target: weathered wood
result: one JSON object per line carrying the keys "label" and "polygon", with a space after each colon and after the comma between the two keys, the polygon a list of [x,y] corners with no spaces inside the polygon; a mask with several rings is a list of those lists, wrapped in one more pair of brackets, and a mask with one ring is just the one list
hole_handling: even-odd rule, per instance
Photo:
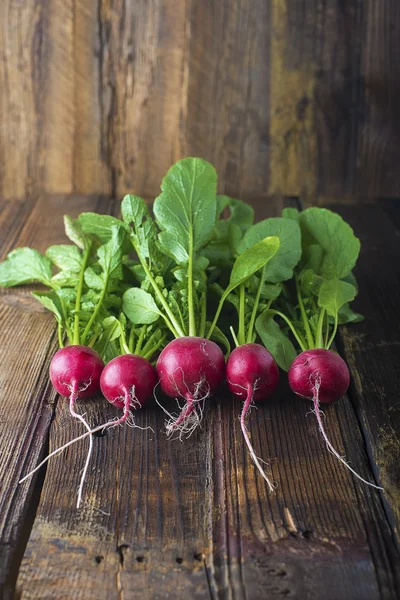
{"label": "weathered wood", "polygon": [[[329,454],[319,436],[317,424],[309,411],[309,404],[290,395],[283,379],[279,394],[250,414],[249,426],[257,454],[267,460],[278,489],[271,496],[250,460],[239,429],[240,401],[224,396],[212,402],[203,430],[184,443],[168,441],[162,431],[163,415],[154,405],[136,415],[139,426],[152,426],[155,432],[126,429],[111,430],[104,438],[96,438],[92,467],[85,486],[85,503],[81,511],[75,511],[76,493],[87,442],[70,448],[64,456],[54,459],[48,467],[37,516],[20,572],[17,591],[23,599],[61,597],[132,597],[139,592],[146,598],[208,598],[270,598],[274,600],[284,597],[336,600],[341,597],[364,600],[393,599],[398,598],[398,555],[379,493],[365,487]],[[373,478],[357,416],[348,398],[326,409],[327,428],[334,444],[365,478]],[[57,447],[77,432],[77,426],[69,418],[65,402],[58,402],[50,434],[50,448]],[[88,401],[84,407],[91,424],[117,413],[104,402]],[[259,218],[279,212],[285,200],[278,199],[257,205]]]}
{"label": "weathered wood", "polygon": [[282,0],[264,1],[125,0],[34,0],[30,2],[1,1],[0,8],[0,193],[3,198],[34,198],[39,193],[101,193],[121,196],[129,190],[146,197],[155,197],[167,168],[181,156],[200,155],[214,163],[220,175],[220,190],[243,198],[271,194],[300,195],[310,202],[331,197],[396,196],[400,185],[397,155],[399,132],[398,104],[400,12],[397,1],[351,0],[340,2]]}
{"label": "weathered wood", "polygon": [[393,204],[390,217],[378,205],[365,205],[362,210],[351,207],[335,207],[354,228],[361,241],[361,254],[355,271],[360,287],[359,297],[356,301],[358,310],[366,317],[362,323],[341,328],[340,340],[353,377],[351,396],[363,433],[367,449],[377,474],[385,488],[386,507],[396,535],[399,536],[400,514],[400,439],[399,434],[400,426],[399,351],[400,323],[398,312],[398,299],[400,292],[400,247],[399,243],[400,229],[400,204]]}
{"label": "weathered wood", "polygon": [[[0,329],[2,333],[0,341],[0,471],[2,475],[0,483],[0,597],[11,598],[21,552],[20,543],[25,534],[24,529],[34,489],[34,479],[24,485],[17,485],[22,473],[27,472],[33,467],[44,452],[56,397],[48,380],[48,362],[57,347],[53,317],[30,296],[27,289],[0,289]],[[43,251],[50,245],[64,240],[62,218],[65,207],[65,197],[48,199],[42,198],[36,203],[5,203],[0,211],[1,241],[1,257],[14,247],[28,245]],[[104,203],[95,198],[71,197],[68,202],[68,212],[74,217],[85,208],[95,210],[104,209]]]}
{"label": "weathered wood", "polygon": [[271,17],[270,3],[261,0],[228,2],[192,2],[188,54],[188,100],[186,134],[189,154],[206,158],[217,168],[220,192],[247,198],[267,192],[269,179],[268,168],[271,142],[269,129],[270,89],[269,76]]}

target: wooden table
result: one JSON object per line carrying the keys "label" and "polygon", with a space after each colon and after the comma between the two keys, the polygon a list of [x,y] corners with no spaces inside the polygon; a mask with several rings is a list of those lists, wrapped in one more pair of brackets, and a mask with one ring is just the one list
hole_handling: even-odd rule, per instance
{"label": "wooden table", "polygon": [[[168,441],[163,431],[163,414],[155,404],[137,416],[140,426],[151,426],[155,432],[119,428],[94,439],[94,456],[84,491],[85,503],[80,511],[75,509],[77,487],[87,448],[87,439],[53,460],[38,476],[19,486],[17,481],[51,450],[77,435],[81,427],[69,417],[66,401],[55,394],[48,378],[49,361],[58,344],[53,318],[23,288],[0,291],[0,596],[23,598],[58,599],[232,599],[370,600],[400,598],[400,560],[396,539],[400,515],[400,316],[400,206],[388,200],[377,203],[333,207],[351,223],[363,244],[357,271],[360,288],[357,309],[365,315],[365,322],[341,328],[336,344],[352,370],[352,382],[348,397],[326,409],[326,426],[333,442],[363,477],[381,482],[386,492],[381,494],[358,482],[325,448],[308,404],[289,393],[284,375],[276,396],[250,414],[250,427],[257,455],[268,459],[278,489],[271,495],[250,461],[239,428],[240,401],[223,394],[210,403],[203,429],[186,441]],[[17,246],[29,245],[40,250],[64,240],[61,214],[67,212],[73,216],[86,209],[116,214],[119,204],[97,197],[41,197],[35,202],[2,203],[0,215],[0,257]],[[94,425],[117,414],[103,398],[85,403],[88,420]],[[274,215],[294,200],[265,199],[257,204],[257,218]]]}

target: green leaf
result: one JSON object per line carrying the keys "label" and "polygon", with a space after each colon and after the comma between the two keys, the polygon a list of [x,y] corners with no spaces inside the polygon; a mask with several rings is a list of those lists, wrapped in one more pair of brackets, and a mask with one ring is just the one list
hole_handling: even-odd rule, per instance
{"label": "green leaf", "polygon": [[109,241],[98,249],[97,254],[99,263],[103,270],[103,279],[109,281],[114,278],[118,279],[122,279],[122,256],[126,233],[124,229],[118,225],[112,225],[110,233],[111,233]]}
{"label": "green leaf", "polygon": [[132,242],[135,248],[140,255],[142,259],[146,259],[151,263],[161,263],[163,258],[160,253],[157,246],[158,240],[158,232],[154,222],[150,215],[148,208],[144,200],[140,197],[130,194],[124,197],[121,206],[121,211],[122,217],[126,225],[130,227],[130,234]]}
{"label": "green leaf", "polygon": [[324,254],[321,266],[317,273],[326,279],[340,279],[348,275],[353,268],[357,260],[360,249],[360,241],[356,238],[352,229],[338,214],[322,208],[313,207],[307,209],[300,213],[300,223],[303,241],[303,247],[306,248],[311,245],[317,243],[323,248]]}
{"label": "green leaf", "polygon": [[297,355],[296,351],[287,334],[283,332],[279,326],[275,321],[272,314],[267,310],[256,319],[256,330],[264,345],[274,357],[279,367],[287,372],[291,364]]}
{"label": "green leaf", "polygon": [[32,295],[44,306],[54,314],[58,322],[63,322],[63,317],[61,301],[54,290],[49,292],[32,292]]}
{"label": "green leaf", "polygon": [[52,269],[50,260],[41,254],[36,250],[26,247],[22,248],[18,248],[9,253],[6,260],[0,264],[0,287],[8,287],[35,282],[39,282],[51,287]]}
{"label": "green leaf", "polygon": [[354,299],[356,295],[356,290],[353,285],[337,279],[330,279],[323,282],[320,288],[318,300],[318,304],[321,308],[325,308],[328,315],[334,317],[342,306]]}
{"label": "green leaf", "polygon": [[[216,326],[215,326],[212,333],[211,338],[211,339],[220,344],[225,348],[225,358],[227,359],[228,358],[231,351],[231,349],[230,342],[221,329]],[[206,332],[210,328],[211,324],[210,322],[206,322]]]}
{"label": "green leaf", "polygon": [[125,315],[135,324],[149,324],[158,320],[161,314],[153,298],[150,294],[139,288],[132,288],[124,292],[122,308]]}
{"label": "green leaf", "polygon": [[282,210],[282,217],[286,219],[290,219],[295,221],[299,224],[300,217],[300,213],[296,208],[292,207],[289,207]]}
{"label": "green leaf", "polygon": [[121,335],[121,324],[113,315],[104,319],[102,322],[103,331],[96,343],[95,342],[94,348],[100,355],[105,363],[109,362],[120,354],[119,345],[115,342]]}
{"label": "green leaf", "polygon": [[312,296],[310,295],[318,296],[320,288],[325,279],[315,274],[312,269],[307,269],[303,271],[300,279],[301,285],[301,290],[304,296]]}
{"label": "green leaf", "polygon": [[262,240],[252,246],[239,255],[234,264],[232,269],[228,288],[225,293],[229,293],[268,263],[278,250],[280,245],[279,238],[272,236]]}
{"label": "green leaf", "polygon": [[338,314],[338,324],[357,323],[363,321],[364,319],[363,315],[353,311],[350,307],[348,303],[346,303],[339,309]]}
{"label": "green leaf", "polygon": [[269,236],[278,236],[280,244],[279,248],[274,257],[269,261],[265,271],[265,280],[274,283],[287,280],[293,278],[293,270],[301,258],[301,240],[300,229],[298,225],[294,220],[282,218],[268,218],[252,226],[245,234],[238,246],[238,251],[240,254],[261,240]]}
{"label": "green leaf", "polygon": [[64,222],[65,232],[68,238],[80,248],[83,250],[90,248],[91,242],[90,237],[84,232],[78,221],[73,219],[67,215],[64,215]]}
{"label": "green leaf", "polygon": [[132,194],[128,194],[123,198],[121,205],[121,213],[123,220],[126,224],[132,228],[139,227],[142,223],[142,221],[149,217],[149,211],[145,201],[141,198]]}
{"label": "green leaf", "polygon": [[223,195],[217,195],[217,213],[219,217],[227,207],[230,213],[228,217],[219,221],[217,225],[225,223],[238,225],[242,231],[246,231],[254,222],[254,209],[248,204],[238,199],[236,199]]}
{"label": "green leaf", "polygon": [[81,213],[78,218],[77,221],[83,232],[93,235],[99,239],[102,244],[106,244],[111,239],[112,235],[113,227],[123,228],[126,229],[124,223],[118,219],[112,216],[99,214],[91,212]]}
{"label": "green leaf", "polygon": [[62,270],[70,271],[74,273],[79,273],[82,265],[82,257],[77,247],[70,245],[55,245],[49,247],[46,251],[46,255],[55,266]]}
{"label": "green leaf", "polygon": [[58,288],[67,287],[71,287],[73,288],[77,286],[79,281],[79,273],[67,271],[63,270],[65,271],[61,271],[52,277],[52,282],[53,286]]}
{"label": "green leaf", "polygon": [[179,264],[185,264],[189,261],[189,257],[200,250],[211,239],[216,220],[216,189],[217,177],[215,169],[207,162],[198,158],[188,158],[179,161],[170,168],[161,185],[162,193],[154,202],[154,214],[161,231],[159,238],[161,249]]}
{"label": "green leaf", "polygon": [[91,289],[99,290],[99,291],[103,289],[104,285],[104,282],[101,276],[95,272],[95,271],[92,267],[88,267],[85,271],[84,275],[84,279],[87,286]]}

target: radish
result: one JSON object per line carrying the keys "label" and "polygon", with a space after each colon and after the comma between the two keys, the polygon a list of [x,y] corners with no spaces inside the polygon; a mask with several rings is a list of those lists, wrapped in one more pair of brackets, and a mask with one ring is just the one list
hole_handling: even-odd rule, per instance
{"label": "radish", "polygon": [[101,390],[106,399],[115,407],[123,409],[123,413],[122,417],[113,423],[114,426],[123,423],[128,420],[131,409],[135,409],[143,407],[147,402],[152,394],[156,383],[156,375],[154,367],[143,357],[131,354],[127,354],[117,357],[107,364],[102,373],[100,381]]}
{"label": "radish", "polygon": [[[300,213],[294,209],[284,211],[284,219],[297,222],[300,227],[302,238],[302,256],[294,271],[294,281],[284,287],[283,299],[275,301],[279,310],[268,307],[256,321],[256,330],[275,358],[279,366],[288,371],[289,385],[295,393],[312,401],[320,432],[329,451],[359,479],[368,485],[377,489],[383,488],[362,478],[334,448],[327,435],[321,416],[320,403],[330,404],[340,399],[347,391],[350,381],[349,369],[343,359],[330,349],[334,341],[339,323],[358,322],[362,317],[350,309],[349,303],[358,295],[357,282],[352,272],[360,250],[360,243],[350,226],[338,215],[326,209],[310,208]],[[293,342],[300,348],[301,352],[298,356]],[[281,325],[274,321],[280,319]]]}
{"label": "radish", "polygon": [[[225,371],[225,362],[223,353],[217,344],[212,341],[198,337],[182,337],[174,340],[166,346],[159,356],[156,367],[161,388],[165,394],[171,397],[183,398],[185,403],[181,410],[180,415],[176,418],[171,416],[166,428],[169,434],[177,430],[188,435],[195,429],[202,414],[201,405],[208,397],[214,393],[223,380]],[[200,406],[200,413],[195,409]]]}
{"label": "radish", "polygon": [[337,451],[332,445],[326,434],[321,415],[320,403],[330,404],[340,399],[347,391],[350,381],[350,373],[344,360],[337,354],[329,350],[319,348],[305,351],[298,355],[289,368],[288,375],[289,384],[293,392],[300,396],[312,400],[320,431],[328,448],[335,457],[341,462],[359,479],[366,484],[382,491],[383,488],[365,480],[359,475]]}
{"label": "radish", "polygon": [[[90,428],[84,417],[79,414],[75,411],[75,403],[78,398],[85,398],[96,394],[100,389],[100,378],[104,365],[100,356],[93,349],[80,345],[73,345],[62,348],[56,352],[51,361],[50,366],[50,378],[54,387],[59,394],[69,398],[69,409],[72,416],[82,422],[86,429],[90,432]],[[84,467],[78,492],[77,509],[81,503],[83,487],[93,448],[93,440],[90,435],[90,444],[86,462]]]}
{"label": "radish", "polygon": [[273,393],[277,386],[279,381],[279,371],[276,362],[270,353],[262,346],[256,343],[248,343],[235,348],[229,356],[226,367],[226,381],[231,392],[244,400],[244,403],[240,419],[242,432],[252,458],[262,476],[266,481],[271,492],[274,490],[274,486],[265,473],[251,443],[245,422],[246,416],[253,402],[258,402],[266,399]]}

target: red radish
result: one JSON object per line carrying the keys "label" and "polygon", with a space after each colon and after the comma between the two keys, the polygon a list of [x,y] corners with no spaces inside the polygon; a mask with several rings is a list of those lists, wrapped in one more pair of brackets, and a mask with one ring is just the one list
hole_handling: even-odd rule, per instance
{"label": "red radish", "polygon": [[[186,401],[177,419],[170,414],[171,419],[167,426],[167,432],[171,433],[177,430],[182,434],[189,434],[194,430],[201,418],[201,408],[200,403],[214,393],[223,380],[225,369],[225,362],[223,352],[215,342],[199,337],[180,337],[169,343],[163,350],[158,359],[156,367],[162,391],[169,397],[182,398]],[[197,411],[196,407],[200,407],[200,415]]]}
{"label": "red radish", "polygon": [[[100,356],[92,349],[88,347],[80,345],[73,345],[62,348],[56,352],[51,361],[50,366],[50,378],[54,387],[59,394],[69,398],[69,408],[71,415],[82,422],[86,429],[90,432],[90,427],[84,418],[75,411],[75,403],[78,398],[85,398],[93,395],[99,391],[100,387],[100,378],[104,365]],[[79,508],[82,497],[82,491],[93,448],[93,442],[91,435],[89,449],[78,492],[77,508]]]}
{"label": "red radish", "polygon": [[156,375],[154,367],[145,358],[131,354],[126,354],[115,358],[107,364],[102,373],[100,382],[101,390],[106,399],[117,408],[123,408],[124,412],[122,417],[112,424],[117,425],[126,421],[129,417],[131,408],[135,409],[143,407],[152,394],[156,383]]}
{"label": "red radish", "polygon": [[[73,410],[72,414],[83,421],[88,431],[53,451],[33,470],[20,481],[20,484],[42,467],[52,456],[60,453],[71,445],[90,435],[90,446],[88,456],[82,477],[79,493],[78,508],[80,503],[82,489],[92,451],[92,434],[123,423],[128,420],[131,408],[142,407],[149,399],[156,384],[156,375],[154,367],[145,359],[139,356],[129,354],[116,357],[101,370],[101,378],[97,371],[99,365],[96,353],[91,349],[81,346],[70,346],[57,352],[51,364],[51,378],[54,386],[60,394],[66,394],[69,390],[70,383],[66,384],[66,378],[62,368],[63,364],[66,369],[68,355],[80,360],[81,373],[76,365],[71,367],[81,374],[92,359],[96,367],[96,374],[87,388],[81,382],[82,391],[78,392],[79,396],[87,395],[95,393],[101,386],[101,391],[108,401],[118,408],[124,408],[123,416],[97,426],[92,431],[82,417]],[[75,348],[70,354],[64,351]],[[85,364],[88,355],[91,359]],[[92,372],[88,366],[88,373]],[[81,348],[81,353],[76,350]],[[71,397],[76,399],[71,392]],[[95,377],[97,382],[95,386]]]}
{"label": "red radish", "polygon": [[251,443],[245,422],[246,416],[252,403],[264,400],[272,394],[278,385],[279,377],[279,371],[275,360],[265,347],[255,343],[248,343],[237,347],[233,350],[228,359],[226,367],[226,378],[229,389],[234,394],[244,399],[244,404],[240,419],[242,432],[250,452],[252,458],[259,471],[268,484],[270,491],[274,491],[274,487],[265,473]]}
{"label": "red radish", "polygon": [[308,399],[312,400],[320,431],[329,450],[339,460],[359,479],[371,487],[382,490],[383,488],[367,481],[360,476],[337,451],[332,445],[327,436],[322,420],[320,408],[320,402],[330,404],[340,399],[347,391],[350,381],[350,376],[348,368],[345,362],[338,354],[326,349],[319,348],[303,351],[291,364],[288,373],[289,384],[293,392]]}

